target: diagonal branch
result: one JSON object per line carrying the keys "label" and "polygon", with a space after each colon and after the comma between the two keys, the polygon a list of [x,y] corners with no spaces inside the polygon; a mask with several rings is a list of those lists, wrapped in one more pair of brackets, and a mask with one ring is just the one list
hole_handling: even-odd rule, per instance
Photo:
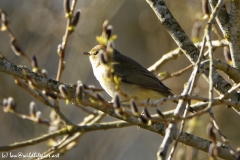
{"label": "diagonal branch", "polygon": [[[228,31],[229,15],[227,12],[225,4],[224,4],[220,7],[219,12],[216,18],[218,24],[220,28],[224,35],[224,37],[227,37]],[[209,0],[211,8],[214,9],[218,2],[218,0]]]}
{"label": "diagonal branch", "polygon": [[[233,67],[226,63],[222,62],[219,60],[214,60],[214,68],[217,69],[221,70],[222,71],[229,76],[229,78],[233,80],[235,83],[239,83],[240,81],[240,71],[236,68]],[[205,69],[209,68],[209,61],[204,61],[201,65],[201,67],[205,67],[203,68]]]}
{"label": "diagonal branch", "polygon": [[95,124],[79,126],[73,127],[73,128],[69,126],[61,129],[52,133],[46,134],[42,136],[36,138],[21,142],[12,144],[7,146],[0,146],[0,151],[7,151],[15,149],[32,145],[37,144],[44,141],[63,135],[71,134],[79,132],[87,132],[99,130],[103,130],[110,129],[126,127],[130,126],[132,125],[128,123],[123,121],[117,121],[113,122],[97,123],[95,123]]}
{"label": "diagonal branch", "polygon": [[[177,58],[182,52],[181,52],[180,48],[177,48],[163,55],[161,59],[160,59],[147,69],[150,70],[148,71],[154,72],[161,68],[161,66],[165,64],[168,60],[173,60]],[[216,48],[221,47],[228,46],[229,43],[225,40],[220,40],[222,41],[215,40],[217,41],[212,41],[213,48]],[[202,42],[198,42],[200,43],[194,43],[194,45],[198,48],[200,48],[202,46]]]}
{"label": "diagonal branch", "polygon": [[233,67],[240,69],[240,53],[239,55],[240,49],[239,41],[240,37],[240,23],[239,19],[240,15],[240,2],[238,1],[232,1],[231,4],[230,14],[229,17],[230,17],[229,22],[229,42],[229,46],[232,60],[233,64]]}
{"label": "diagonal branch", "polygon": [[[175,41],[176,43],[181,49],[186,56],[190,61],[194,65],[198,59],[199,55],[199,51],[190,39],[185,33],[181,27],[178,23],[174,18],[168,9],[163,0],[146,0],[157,16],[162,24],[164,26]],[[225,80],[224,80],[222,76],[218,74],[218,73],[214,68],[213,70],[213,84],[214,88],[220,95],[225,93],[231,88],[231,84],[230,84]],[[230,96],[229,98],[230,98],[234,101],[238,101],[239,99],[237,92],[233,92]],[[209,69],[202,71],[202,74],[207,81],[209,81],[208,77],[209,73]],[[238,114],[240,114],[240,111],[237,111]],[[205,60],[204,57],[203,60]]]}
{"label": "diagonal branch", "polygon": [[[59,93],[58,86],[63,83],[50,79],[33,72],[30,70],[26,68],[21,66],[17,66],[8,62],[0,60],[0,72],[3,72],[14,76],[18,78],[25,79],[25,77],[22,71],[25,70],[27,75],[33,79],[34,81],[35,79],[36,85],[37,85],[44,89],[48,89]],[[135,125],[140,126],[140,127],[151,131],[157,133],[161,135],[165,135],[165,128],[166,130],[165,124],[158,122],[152,122],[152,125],[149,126],[139,121],[137,117],[136,117],[130,113],[124,118],[126,118],[123,123],[127,123],[124,125]],[[211,142],[207,140],[194,135],[189,133],[183,132],[181,136],[179,138],[179,142],[181,142],[185,144],[201,150],[207,152]],[[101,102],[100,105],[95,103],[91,103],[85,97],[82,101],[83,104],[87,104],[91,107],[98,110],[103,112],[111,116],[122,120],[115,112],[113,107],[112,104],[105,103]],[[235,158],[230,154],[230,149],[222,145],[219,148],[219,157],[231,160]],[[63,84],[65,85],[68,92],[71,100],[75,102],[74,100],[75,98],[75,87],[73,87],[67,84]],[[176,138],[179,133],[179,130],[176,130],[173,135],[173,139],[177,139]],[[66,130],[63,134],[63,132],[57,133],[53,133],[51,134],[63,135],[67,132],[68,133]],[[87,131],[88,127],[87,125],[83,130],[76,130],[79,131]]]}
{"label": "diagonal branch", "polygon": [[64,84],[67,88],[68,92],[70,95],[71,97],[75,92],[75,88],[71,86],[57,81],[52,79],[49,79],[39,74],[33,72],[27,68],[22,66],[17,66],[11,63],[6,61],[0,60],[0,72],[3,72],[21,79],[26,79],[26,74],[25,76],[24,72],[35,82],[37,86],[44,89],[49,90],[60,93],[58,87],[60,86],[58,85]]}

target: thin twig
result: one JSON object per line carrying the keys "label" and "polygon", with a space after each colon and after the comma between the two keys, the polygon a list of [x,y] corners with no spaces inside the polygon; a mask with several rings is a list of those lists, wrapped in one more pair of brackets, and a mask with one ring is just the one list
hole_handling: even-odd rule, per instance
{"label": "thin twig", "polygon": [[[188,94],[189,95],[191,95],[192,92],[196,82],[199,77],[198,75],[197,77],[197,72],[199,76],[201,74],[198,72],[200,63],[202,59],[203,53],[203,52],[205,45],[206,40],[204,36],[203,40],[202,47],[201,46],[200,54],[196,63],[195,67],[189,80],[186,87],[186,90],[183,91],[183,95],[186,91]],[[183,131],[184,126],[185,122],[185,117],[186,117],[189,106],[188,104],[187,104],[182,117],[183,117],[183,119],[181,123],[180,131],[173,146],[168,159],[171,160],[173,156],[175,150],[178,144],[179,139]],[[174,115],[176,115],[181,116],[180,111],[179,109],[178,111],[176,107],[176,111],[175,109]],[[177,108],[178,107],[182,107],[178,105]]]}
{"label": "thin twig", "polygon": [[24,119],[37,123],[49,126],[52,126],[54,124],[50,124],[50,122],[46,120],[36,119],[36,117],[31,117],[31,116],[16,112],[17,111],[11,111],[8,113],[11,113],[23,119]]}
{"label": "thin twig", "polygon": [[[27,60],[31,65],[31,59],[25,54],[17,43],[16,37],[14,35],[9,26],[9,23],[7,22],[3,22],[1,18],[0,19],[0,23],[2,23],[5,28],[6,32],[7,31],[10,38],[11,46],[14,53],[18,56],[22,56],[27,59]],[[8,18],[6,13],[0,9],[0,14],[1,16],[5,16],[5,21],[7,21],[7,17]]]}
{"label": "thin twig", "polygon": [[[158,18],[162,24],[167,30],[170,35],[181,49],[186,56],[192,64],[195,64],[198,59],[199,55],[199,51],[196,46],[195,46],[175,19],[172,15],[168,8],[163,0],[146,0],[149,5],[153,10]],[[214,87],[216,91],[220,94],[224,94],[225,92],[231,88],[231,84],[226,81],[221,75],[214,70],[213,72],[214,76],[213,76],[215,84]],[[234,92],[228,97],[234,101],[238,101],[238,97],[237,92]],[[203,70],[202,74],[206,80],[208,80],[209,70]],[[239,114],[240,114],[240,110],[234,110]],[[207,58],[203,58],[204,61]]]}
{"label": "thin twig", "polygon": [[20,142],[16,142],[16,143],[5,146],[0,146],[0,151],[9,151],[15,149],[21,148],[24,147],[29,146],[40,143],[49,139],[57,137],[68,133],[66,128],[63,128],[63,129],[47,134],[41,136],[36,138],[25,141]]}
{"label": "thin twig", "polygon": [[66,127],[54,132],[47,134],[44,135],[37,138],[32,139],[25,141],[16,143],[6,146],[0,146],[0,151],[7,151],[15,149],[32,145],[37,144],[39,143],[47,140],[53,138],[63,135],[71,134],[79,132],[87,132],[99,130],[104,130],[109,129],[120,128],[130,126],[132,125],[123,121],[114,121],[116,122],[112,122],[98,123],[100,124],[95,123],[90,125],[86,125],[71,127]]}
{"label": "thin twig", "polygon": [[166,76],[160,79],[162,81],[163,81],[172,77],[176,77],[181,75],[192,68],[193,66],[191,63],[190,65],[180,70],[175,72],[168,76]]}
{"label": "thin twig", "polygon": [[[74,142],[75,142],[75,144],[77,143],[84,134],[84,132],[79,132],[77,133],[76,133],[72,136],[67,138],[63,143],[56,145],[58,146],[55,146],[46,152],[42,154],[46,156],[52,155],[59,151],[64,149],[65,148],[69,148],[66,150],[69,150],[75,146],[76,145],[69,145]],[[91,125],[95,123],[100,122],[105,116],[105,114],[101,113],[97,114],[99,115],[90,115],[84,119],[84,121],[79,124],[83,126],[90,125]],[[121,123],[120,120],[119,123]],[[63,153],[62,153],[60,154],[65,154]]]}
{"label": "thin twig", "polygon": [[[68,18],[67,23],[66,29],[65,30],[65,34],[64,34],[61,46],[60,45],[61,49],[59,50],[61,50],[59,54],[60,54],[60,56],[58,68],[56,80],[59,81],[60,81],[63,69],[65,54],[67,44],[69,37],[69,36],[72,32],[72,29],[70,29],[71,27],[72,15],[70,15],[66,18]],[[77,0],[73,0],[72,2],[71,9],[70,13],[72,14],[74,13],[75,5],[76,7]],[[68,1],[69,3],[71,2],[69,1]],[[65,13],[68,14],[69,14],[69,13]]]}
{"label": "thin twig", "polygon": [[[176,59],[180,54],[181,53],[182,53],[180,49],[181,48],[176,48],[178,49],[174,49],[174,50],[167,53],[162,56],[161,59],[160,59],[147,69],[150,70],[148,71],[154,72],[158,71],[167,61]],[[225,40],[215,40],[217,41],[212,41],[212,43],[214,47],[214,48],[225,47],[223,46],[228,46],[228,42]],[[194,43],[195,46],[199,48],[203,46],[202,42],[198,42],[200,43]],[[204,46],[205,48],[205,45]]]}
{"label": "thin twig", "polygon": [[[54,91],[59,92],[58,87],[62,83],[49,79],[45,77],[32,72],[24,67],[24,70],[26,70],[26,74],[34,79],[37,85],[40,86],[45,89]],[[153,122],[151,126],[145,125],[140,122],[139,121],[135,116],[127,116],[125,120],[130,123],[158,133],[164,135],[165,127],[165,125],[161,123],[157,122]],[[207,152],[206,148],[202,148],[201,146],[209,146],[210,142],[190,134],[192,138],[189,139],[189,136],[190,135],[184,132],[181,136],[180,140],[179,141],[187,145],[190,145],[196,147],[196,145],[198,149],[203,150]],[[105,113],[109,114],[111,116],[121,119],[118,115],[115,114],[113,107],[111,104],[104,105],[102,101],[99,105],[96,101],[92,101],[95,103],[90,103],[89,99],[84,100],[86,99],[85,94],[83,99],[84,105],[87,105],[95,109],[100,110]],[[17,66],[7,62],[2,62],[4,61],[0,60],[0,71],[3,72],[13,75],[19,78],[25,78],[22,74],[22,67]],[[223,157],[230,159],[231,155],[230,156],[229,150],[225,151],[226,149],[220,147],[220,149],[221,153],[219,153],[219,157]],[[68,92],[71,96],[73,101],[75,100],[74,94],[75,92],[75,88],[70,86],[70,85],[65,84],[67,87]],[[202,107],[206,106],[204,103],[202,104],[197,104]],[[207,143],[204,145],[200,143],[200,142]],[[170,112],[171,115],[174,112]],[[188,137],[187,139],[184,138]],[[166,114],[168,114],[167,111]]]}
{"label": "thin twig", "polygon": [[27,91],[28,93],[41,102],[47,106],[54,110],[54,111],[65,124],[72,124],[61,112],[59,108],[51,104],[47,98],[43,96],[40,92],[36,90],[34,91],[27,86],[27,85],[23,83],[18,79],[16,79],[16,83],[21,87]]}

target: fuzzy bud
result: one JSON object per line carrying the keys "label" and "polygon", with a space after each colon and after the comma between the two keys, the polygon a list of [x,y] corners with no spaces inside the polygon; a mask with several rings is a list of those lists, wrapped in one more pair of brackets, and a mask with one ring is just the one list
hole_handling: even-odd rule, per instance
{"label": "fuzzy bud", "polygon": [[29,113],[31,117],[35,118],[36,116],[36,111],[37,113],[36,109],[37,111],[35,102],[32,101],[29,106]]}

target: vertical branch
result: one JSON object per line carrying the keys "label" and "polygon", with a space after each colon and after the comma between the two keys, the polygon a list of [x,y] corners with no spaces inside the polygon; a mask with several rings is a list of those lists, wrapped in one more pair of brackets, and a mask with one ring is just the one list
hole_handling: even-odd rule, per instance
{"label": "vertical branch", "polygon": [[[228,37],[229,36],[228,29],[229,18],[229,14],[227,12],[226,7],[223,3],[219,9],[219,12],[216,18],[218,24],[221,30],[224,35],[224,37]],[[210,5],[212,9],[214,9],[218,2],[218,0],[209,0]]]}
{"label": "vertical branch", "polygon": [[[199,56],[199,51],[193,43],[185,33],[181,27],[178,23],[174,18],[163,0],[146,0],[149,5],[153,10],[160,21],[164,27],[165,27],[176,43],[180,48],[192,64],[195,64]],[[231,84],[224,80],[222,76],[217,73],[216,70],[213,70],[213,79],[215,83],[214,86],[215,90],[220,94],[224,94],[225,93],[231,88]],[[233,92],[229,97],[230,99],[234,101],[238,101],[238,97],[237,92]],[[204,70],[202,74],[206,80],[208,80],[209,70]],[[239,114],[240,114],[240,112],[236,109],[235,111]],[[204,57],[203,60],[205,59]]]}
{"label": "vertical branch", "polygon": [[[155,1],[147,0],[150,6],[151,6],[162,23],[168,30],[169,34],[174,38],[176,42],[181,48],[184,52],[187,51],[185,47],[190,46],[192,42],[190,42],[188,37],[183,37],[185,36],[184,32],[173,17],[172,16],[170,12],[165,5],[165,2],[161,0]],[[209,75],[209,106],[210,110],[213,102],[213,89],[214,85],[213,72],[214,68],[213,67],[213,47],[212,47],[210,34],[211,28],[214,18],[215,18],[222,3],[222,1],[219,1],[219,2],[213,11],[209,19],[208,23],[206,27],[205,35],[203,39],[203,43],[207,40],[209,48],[210,60],[210,71],[208,75]],[[166,131],[166,134],[157,154],[159,160],[160,159],[166,159],[166,157],[167,151],[169,146],[172,141],[173,132],[176,127],[176,123],[171,123]],[[195,78],[196,78],[194,70],[188,82],[188,87],[185,88],[182,94],[186,94],[191,93],[192,87],[193,87],[192,82],[194,85]],[[176,109],[175,110],[174,115],[176,116],[180,116],[182,115],[182,111],[185,106],[184,100],[180,100]],[[192,55],[189,53],[185,55],[195,62],[199,61],[198,62],[198,64],[196,68],[196,72],[198,69],[199,62],[201,62],[201,57]],[[184,34],[180,37],[178,37],[180,31]],[[168,22],[172,22],[170,28]],[[184,46],[179,44],[184,43]],[[176,31],[177,27],[178,29],[176,33]],[[202,47],[201,52],[203,52],[202,50],[203,48]],[[172,156],[171,154],[170,159]]]}
{"label": "vertical branch", "polygon": [[[189,95],[191,94],[195,84],[196,83],[198,78],[200,77],[196,75],[198,74],[196,73],[199,73],[199,67],[202,60],[203,53],[206,42],[206,38],[204,35],[201,48],[200,53],[200,54],[197,61],[194,69],[192,73],[188,82],[188,85],[186,87],[186,91],[183,91],[182,95],[184,95],[184,92],[188,93]],[[176,150],[178,143],[179,139],[182,134],[185,123],[185,120],[183,119],[181,123],[181,126],[180,131],[177,137],[173,147],[170,153],[168,160],[171,160],[173,156],[175,150]],[[189,106],[188,103],[183,114],[183,118],[184,118],[186,117]],[[176,108],[174,112],[174,114],[179,114],[178,111],[178,109]],[[177,107],[181,107],[184,105],[179,105]],[[181,100],[182,102],[184,101],[182,100]]]}
{"label": "vertical branch", "polygon": [[[74,29],[77,24],[79,20],[80,15],[80,11],[77,11],[75,15],[73,15],[74,13],[75,5],[76,7],[77,0],[73,0],[72,2],[71,9],[70,6],[70,0],[64,0],[65,17],[67,17],[68,18],[65,33],[63,37],[62,44],[59,45],[58,48],[59,60],[58,69],[56,79],[58,81],[60,81],[64,67],[64,61],[66,48],[68,40],[70,35],[74,30]],[[59,108],[59,101],[55,99],[54,104],[57,107],[55,108]]]}
{"label": "vertical branch", "polygon": [[166,130],[166,135],[164,137],[162,144],[161,144],[159,149],[157,153],[158,160],[165,160],[167,155],[167,152],[169,147],[172,142],[173,138],[173,134],[176,129],[176,123],[171,123]]}
{"label": "vertical branch", "polygon": [[233,67],[240,69],[240,46],[239,42],[240,36],[240,23],[239,19],[240,15],[240,2],[238,1],[231,1],[230,17],[229,22],[229,37],[227,37],[229,40],[229,44],[231,56],[232,57]]}
{"label": "vertical branch", "polygon": [[[207,25],[205,30],[205,34],[207,39],[207,42],[209,50],[209,60],[210,58],[209,67],[209,103],[207,108],[211,117],[211,120],[214,125],[214,126],[220,135],[224,142],[226,142],[226,136],[224,136],[217,124],[215,118],[213,111],[212,113],[213,95],[213,88],[214,84],[213,79],[214,59],[213,52],[213,47],[211,41],[211,29],[213,22],[214,19],[218,13],[219,10],[223,2],[223,0],[219,0],[210,17]],[[214,149],[217,149],[217,146],[214,141],[212,141],[212,145]],[[214,156],[214,153],[212,155],[210,154],[211,158],[211,159],[215,159],[215,157],[217,154],[216,152]],[[236,153],[231,146],[230,147],[236,156]],[[211,153],[211,146],[209,149],[209,153]],[[238,63],[235,63],[235,68],[237,64]],[[231,46],[231,41],[229,45]],[[238,59],[240,60],[240,55]],[[231,52],[232,54],[233,56],[233,52]],[[240,3],[238,2],[237,2],[238,4]],[[240,61],[239,64],[240,66]],[[235,58],[237,58],[236,56]]]}
{"label": "vertical branch", "polygon": [[69,0],[65,0],[64,3],[65,12],[66,16],[68,19],[66,28],[65,33],[63,37],[62,44],[58,46],[58,53],[60,58],[59,61],[58,69],[57,74],[56,80],[59,81],[60,81],[62,74],[62,73],[64,66],[64,61],[66,48],[69,36],[73,31],[75,26],[76,26],[79,18],[80,11],[77,12],[74,18],[73,13],[77,2],[77,0],[73,0],[72,2],[71,9],[70,11],[70,2]]}
{"label": "vertical branch", "polygon": [[211,41],[211,33],[212,25],[216,16],[217,15],[220,8],[223,2],[223,0],[219,0],[216,6],[212,12],[208,21],[205,31],[209,53],[209,61],[210,59],[209,66],[209,103],[207,108],[209,109],[210,113],[212,113],[213,114],[211,110],[212,105],[213,101],[213,92],[214,86],[213,75],[214,65],[213,60],[214,62],[213,51],[213,47]]}
{"label": "vertical branch", "polygon": [[[173,136],[174,132],[177,126],[177,123],[175,122],[169,125],[167,129],[166,134],[157,154],[159,160],[160,159],[166,159],[166,157],[167,151],[169,146],[172,141]],[[194,87],[194,84],[199,76],[197,76],[198,71],[199,69],[199,65],[201,61],[205,44],[206,40],[206,39],[204,36],[200,54],[200,56],[199,56],[195,67],[187,83],[187,85],[181,94],[183,96],[190,94],[191,94]],[[185,101],[181,99],[178,104],[174,112],[174,115],[177,117],[181,117],[185,118],[189,107],[190,106],[185,104],[187,103]],[[176,148],[180,137],[183,131],[185,120],[183,120],[181,124],[181,127],[180,131],[177,136],[176,141],[171,151],[169,158],[170,160],[173,156],[173,154]],[[183,112],[184,110],[184,114]]]}

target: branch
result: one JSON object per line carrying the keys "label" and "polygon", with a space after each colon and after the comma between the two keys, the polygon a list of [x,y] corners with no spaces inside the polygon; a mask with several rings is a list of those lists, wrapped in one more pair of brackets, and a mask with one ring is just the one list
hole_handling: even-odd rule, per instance
{"label": "branch", "polygon": [[239,41],[240,37],[240,23],[239,19],[240,15],[240,2],[238,1],[233,1],[229,4],[231,4],[230,15],[229,23],[228,33],[229,31],[229,37],[228,35],[230,51],[233,64],[233,67],[240,69],[240,53],[239,55],[240,49]]}
{"label": "branch", "polygon": [[28,140],[26,141],[16,143],[6,146],[0,146],[0,151],[7,151],[15,149],[32,145],[37,144],[39,143],[47,140],[53,138],[63,135],[70,134],[70,135],[74,133],[81,132],[87,132],[99,130],[104,130],[118,128],[127,127],[132,125],[128,123],[123,121],[115,121],[115,122],[97,123],[89,125],[77,126],[74,127],[70,126],[66,127],[52,133],[46,134],[37,138]]}
{"label": "branch", "polygon": [[7,151],[19,148],[28,146],[40,143],[41,142],[45,141],[49,139],[63,135],[68,133],[66,128],[63,128],[63,129],[56,131],[52,133],[46,134],[37,138],[28,140],[27,141],[19,142],[5,146],[0,146],[0,151]]}
{"label": "branch", "polygon": [[[164,26],[175,41],[176,43],[181,49],[186,56],[190,61],[194,65],[198,59],[199,55],[199,51],[190,39],[185,33],[178,23],[174,18],[168,9],[163,0],[146,0],[147,2],[153,10],[161,22],[163,26]],[[231,84],[224,80],[222,76],[217,73],[215,69],[213,69],[213,82],[214,88],[220,95],[225,93],[231,88]],[[230,98],[234,101],[238,101],[238,96],[237,92],[233,92],[230,96]],[[209,70],[204,70],[202,74],[207,81],[209,81],[208,77],[209,73]],[[235,111],[240,115],[240,111]],[[204,57],[203,60],[205,60]]]}
{"label": "branch", "polygon": [[[228,37],[230,35],[226,35],[229,33],[227,33],[228,31],[229,15],[227,12],[225,4],[224,4],[220,7],[219,12],[216,18],[218,24],[221,30],[224,35],[224,37]],[[218,0],[209,0],[211,8],[214,9],[218,2]]]}
{"label": "branch", "polygon": [[[17,77],[22,79],[26,79],[22,71],[25,70],[27,75],[29,76],[36,81],[36,85],[40,86],[41,88],[46,89],[52,90],[59,93],[58,86],[63,83],[50,79],[33,72],[26,68],[21,66],[17,66],[8,62],[0,60],[0,72],[3,72]],[[193,135],[185,132],[183,132],[179,139],[179,141],[187,145],[194,147],[203,151],[208,152],[208,149],[211,143],[211,142],[207,140]],[[128,122],[123,122],[125,126],[126,125],[135,125],[140,126],[140,127],[162,135],[165,135],[165,124],[158,122],[153,122],[151,126],[146,125],[142,123],[134,116],[130,113],[129,114],[129,115],[123,120]],[[93,108],[101,111],[113,117],[120,119],[122,119],[122,118],[115,114],[114,107],[110,104],[101,102],[99,106],[97,103],[89,103],[89,100],[83,98],[82,103],[85,104],[89,104],[89,106]],[[230,154],[230,150],[226,147],[225,146],[221,146],[220,148],[219,146],[219,157],[231,159],[232,155]],[[70,132],[69,130],[67,133],[62,131],[55,132],[50,134],[49,136],[45,135],[47,137],[41,138],[37,138],[35,142],[41,142],[53,137],[52,136],[64,135]],[[75,95],[74,95],[76,88],[64,83],[68,92],[71,100],[75,102]],[[87,127],[81,126],[84,130],[79,129],[78,132],[81,131],[87,131],[87,129],[91,130],[94,128],[90,127],[86,126]],[[177,139],[176,138],[179,132],[179,130],[175,130],[177,131],[173,134],[173,139]],[[22,145],[26,146],[26,144],[19,143],[21,144],[18,145],[22,146]],[[15,150],[16,147],[11,148]],[[206,105],[207,104],[203,104],[203,106]],[[0,146],[0,150],[1,152],[1,148]]]}
{"label": "branch", "polygon": [[54,111],[57,116],[62,120],[64,124],[68,124],[69,125],[73,123],[69,121],[63,114],[60,110],[59,106],[58,106],[51,104],[51,102],[37,90],[35,90],[35,91],[30,88],[24,83],[22,83],[19,79],[15,78],[15,82],[21,87],[27,91],[28,93],[41,102],[47,106]]}
{"label": "branch", "polygon": [[[159,150],[157,154],[159,160],[165,160],[167,155],[167,152],[169,147],[172,142],[173,135],[175,131],[177,128],[177,123],[175,122],[172,123],[171,122],[166,131],[166,135],[165,135],[163,140],[160,146]],[[187,105],[186,101],[185,101],[181,99],[181,100],[178,101],[178,104],[174,112],[174,116],[177,117],[181,117],[185,118],[188,108],[189,105]],[[194,85],[192,85],[197,77],[197,72],[198,68],[196,67],[195,67],[188,81],[186,86],[181,94],[183,96],[191,93]],[[171,159],[172,156],[178,143],[180,137],[183,132],[183,127],[185,122],[183,118],[180,131],[176,138],[176,140],[174,146],[171,151],[169,159]],[[204,43],[203,44],[204,46]],[[200,63],[200,60],[199,61]]]}
{"label": "branch", "polygon": [[[66,151],[70,150],[76,145],[70,145],[73,144],[77,144],[77,143],[81,138],[84,134],[86,132],[78,132],[73,135],[68,137],[67,139],[62,139],[62,141],[56,145],[51,148],[47,151],[42,154],[46,157],[47,157],[56,153],[60,153],[59,152],[60,150],[64,150],[64,152],[60,152],[62,154],[66,153]],[[83,122],[80,123],[81,126],[85,125],[89,125],[97,123],[101,121],[106,115],[105,113],[101,112],[100,112],[96,115],[92,114],[84,118]],[[120,121],[117,122],[121,123]]]}
{"label": "branch", "polygon": [[[235,83],[239,83],[240,81],[240,71],[238,69],[231,66],[230,65],[220,61],[221,60],[214,60],[214,68],[217,69],[221,70],[222,71],[227,75],[228,75],[230,79],[232,79]],[[201,67],[204,67],[204,69],[208,69],[209,67],[209,61],[204,61],[201,65]],[[205,62],[206,64],[206,65],[204,64]]]}
{"label": "branch", "polygon": [[33,72],[27,68],[23,66],[17,66],[11,63],[6,61],[0,60],[0,72],[3,72],[16,77],[22,79],[26,80],[26,75],[23,73],[26,72],[27,76],[31,77],[32,80],[34,80],[35,84],[39,87],[43,89],[49,90],[60,93],[58,87],[60,86],[58,85],[64,84],[68,90],[69,96],[73,96],[73,95],[75,92],[75,88],[67,84],[62,83],[51,79],[49,79],[39,74]]}
{"label": "branch", "polygon": [[72,2],[71,9],[70,6],[70,1],[66,0],[64,2],[64,4],[66,17],[68,18],[64,36],[63,37],[62,44],[58,46],[58,53],[60,58],[59,61],[58,69],[57,74],[56,80],[59,81],[60,81],[63,69],[64,69],[64,61],[66,49],[69,37],[74,30],[79,20],[80,15],[80,11],[77,11],[75,15],[74,14],[74,10],[76,6],[77,0],[73,0]]}
{"label": "branch", "polygon": [[[160,58],[162,59],[160,59],[147,69],[150,70],[148,71],[155,72],[160,69],[162,65],[164,65],[167,61],[172,60],[174,60],[182,53],[180,48],[177,48],[165,54]],[[221,47],[228,46],[229,43],[225,40],[220,40],[222,41],[215,40],[217,41],[212,41],[213,48],[217,48]],[[202,46],[202,42],[198,42],[200,43],[194,43],[194,45],[198,48],[200,48]]]}
{"label": "branch", "polygon": [[10,39],[10,44],[12,49],[15,54],[15,55],[20,56],[22,56],[27,59],[28,62],[31,63],[31,59],[26,55],[20,47],[17,42],[17,40],[10,28],[9,25],[8,18],[6,13],[0,9],[0,16],[1,14],[0,22],[2,27],[1,30],[2,31],[6,30],[8,32]]}

